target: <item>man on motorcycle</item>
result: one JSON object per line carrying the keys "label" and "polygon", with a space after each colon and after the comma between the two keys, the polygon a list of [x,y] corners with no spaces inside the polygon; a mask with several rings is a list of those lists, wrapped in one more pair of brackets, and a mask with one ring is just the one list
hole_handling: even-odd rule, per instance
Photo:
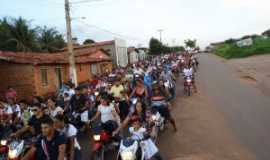
{"label": "man on motorcycle", "polygon": [[36,143],[26,154],[22,159],[23,160],[28,160],[35,155],[35,159],[42,160],[63,160],[65,159],[66,147],[66,137],[63,133],[56,130],[53,125],[54,124],[52,119],[51,118],[47,118],[42,121],[41,125],[42,131],[42,136],[38,138],[38,139]]}
{"label": "man on motorcycle", "polygon": [[78,131],[73,125],[68,122],[68,118],[63,115],[57,115],[54,120],[54,125],[57,130],[63,133],[64,133],[67,138],[66,152],[66,156],[68,160],[81,160],[81,148],[78,141],[76,137],[77,137],[77,133]]}
{"label": "man on motorcycle", "polygon": [[165,90],[170,97],[169,100],[172,100],[175,96],[175,81],[174,83],[175,78],[170,70],[166,69],[164,70],[163,70],[160,76],[162,81],[164,82]]}
{"label": "man on motorcycle", "polygon": [[11,135],[16,137],[20,137],[24,134],[28,132],[32,133],[32,135],[36,136],[41,134],[41,123],[42,123],[44,119],[48,119],[50,117],[44,113],[44,109],[41,105],[40,103],[36,103],[38,104],[34,104],[32,108],[32,111],[34,115],[30,118],[27,125],[26,125],[22,128],[13,134]]}
{"label": "man on motorcycle", "polygon": [[193,69],[190,65],[185,65],[184,70],[183,68],[183,73],[184,79],[188,78],[188,77],[192,78],[192,84],[196,94],[197,91],[197,88],[195,82],[195,78],[194,74]]}
{"label": "man on motorcycle", "polygon": [[[154,94],[151,99],[152,103],[153,104],[151,104],[153,108],[157,109],[160,113],[162,117],[163,117],[167,120],[169,120],[173,127],[175,132],[177,131],[177,129],[175,121],[170,112],[170,108],[169,107],[171,106],[169,102],[166,101],[166,97],[164,96],[159,88],[160,87],[154,87]],[[165,101],[165,104],[161,106],[155,106],[154,102],[156,101]]]}

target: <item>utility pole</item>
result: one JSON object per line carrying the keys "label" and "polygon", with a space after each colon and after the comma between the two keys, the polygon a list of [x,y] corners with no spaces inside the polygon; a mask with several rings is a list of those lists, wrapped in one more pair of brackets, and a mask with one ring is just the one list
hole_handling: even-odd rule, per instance
{"label": "utility pole", "polygon": [[69,59],[70,75],[72,81],[75,85],[76,86],[78,85],[77,78],[76,66],[74,54],[72,38],[71,27],[70,9],[69,1],[70,0],[65,0],[65,9],[66,23],[67,35],[68,49]]}
{"label": "utility pole", "polygon": [[162,32],[165,30],[160,29],[158,30],[157,30],[160,34],[160,41],[162,44]]}
{"label": "utility pole", "polygon": [[[160,42],[162,46],[163,46],[162,39],[162,32],[165,30],[160,29],[158,30],[157,30],[160,34]],[[163,52],[163,47],[161,48],[161,52]],[[162,53],[161,53],[162,55],[164,54]]]}

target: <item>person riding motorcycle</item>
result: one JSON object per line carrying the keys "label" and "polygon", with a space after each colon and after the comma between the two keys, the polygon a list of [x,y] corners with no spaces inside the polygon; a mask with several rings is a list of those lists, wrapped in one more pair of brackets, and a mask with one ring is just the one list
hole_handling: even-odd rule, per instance
{"label": "person riding motorcycle", "polygon": [[131,122],[135,119],[141,119],[144,123],[146,120],[146,106],[142,103],[140,99],[137,99],[137,101],[135,105],[134,103],[134,108],[131,108],[129,113],[128,115],[122,123],[113,133],[113,135],[117,135],[120,131],[126,128],[127,128],[130,123]]}
{"label": "person riding motorcycle", "polygon": [[195,91],[195,94],[197,92],[197,88],[195,82],[195,78],[194,74],[193,69],[190,65],[185,65],[184,70],[183,68],[183,73],[184,79],[188,78],[188,77],[192,78],[192,85]]}
{"label": "person riding motorcycle", "polygon": [[89,123],[93,122],[99,118],[99,117],[101,118],[101,122],[104,129],[105,130],[111,135],[116,130],[119,125],[120,127],[121,122],[120,117],[116,111],[114,107],[114,106],[109,104],[109,101],[107,97],[102,97],[101,102],[101,103],[98,107],[98,109],[95,115],[89,122]]}
{"label": "person riding motorcycle", "polygon": [[53,125],[54,124],[52,119],[50,118],[46,118],[42,121],[41,125],[42,131],[42,136],[40,136],[34,146],[31,147],[31,148],[22,159],[23,160],[28,160],[32,158],[35,154],[35,159],[42,160],[65,160],[66,146],[66,141],[67,141],[66,137],[63,133],[56,130]]}
{"label": "person riding motorcycle", "polygon": [[49,111],[49,115],[53,118],[57,116],[59,114],[63,114],[64,112],[64,111],[61,107],[57,106],[56,107],[56,102],[55,98],[52,97],[47,100],[47,104]]}
{"label": "person riding motorcycle", "polygon": [[[132,125],[129,129],[129,133],[131,134],[131,139],[135,140],[136,141],[140,141],[144,140],[147,135],[147,129],[142,126],[142,121],[139,119],[134,119]],[[149,137],[147,141],[144,141],[145,149],[145,156],[149,158],[153,158],[157,160],[162,160],[162,158],[159,152],[158,151],[157,147]],[[143,148],[139,148],[137,153],[136,155],[137,157],[141,157],[141,149]],[[150,153],[154,151],[156,152],[152,153]]]}
{"label": "person riding motorcycle", "polygon": [[[154,92],[152,93],[154,93],[151,99],[152,107],[153,108],[158,110],[162,117],[163,117],[171,123],[173,127],[175,132],[177,131],[177,129],[175,121],[170,112],[170,106],[171,106],[169,102],[166,101],[166,99],[165,95],[163,95],[159,87],[157,86],[158,87],[154,87]],[[153,103],[156,101],[165,101],[166,104],[161,106],[157,106]]]}
{"label": "person riding motorcycle", "polygon": [[20,137],[26,133],[29,132],[34,136],[37,136],[41,134],[41,123],[46,119],[50,118],[49,116],[44,113],[44,109],[41,105],[40,103],[35,103],[32,108],[33,116],[29,119],[28,124],[24,126],[24,127],[20,129],[16,132],[11,135],[11,136]]}
{"label": "person riding motorcycle", "polygon": [[136,79],[136,84],[130,96],[131,97],[137,97],[141,99],[144,104],[148,104],[147,97],[148,99],[148,92],[146,86],[144,84],[143,80],[139,78]]}
{"label": "person riding motorcycle", "polygon": [[63,133],[67,138],[66,152],[66,156],[68,160],[80,160],[82,159],[81,154],[81,148],[79,143],[76,137],[77,137],[78,130],[71,124],[68,122],[68,118],[66,116],[62,115],[57,115],[54,119],[54,125],[57,130]]}

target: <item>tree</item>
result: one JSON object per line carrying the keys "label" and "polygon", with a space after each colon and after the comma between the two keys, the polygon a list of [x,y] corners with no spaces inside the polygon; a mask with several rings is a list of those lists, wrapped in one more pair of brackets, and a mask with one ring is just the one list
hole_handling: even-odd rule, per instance
{"label": "tree", "polygon": [[95,41],[91,39],[86,39],[83,43],[84,45],[89,44],[95,43]]}
{"label": "tree", "polygon": [[157,39],[153,38],[151,38],[150,43],[149,45],[150,49],[149,53],[152,54],[161,54],[163,51],[163,46],[161,42]]}
{"label": "tree", "polygon": [[196,45],[196,40],[193,40],[189,39],[184,41],[186,48],[195,49]]}
{"label": "tree", "polygon": [[37,32],[36,28],[32,28],[29,23],[29,22],[24,19],[21,17],[17,18],[19,19],[11,18],[5,18],[1,21],[0,34],[0,40],[1,38],[0,45],[1,49],[15,51],[29,52],[30,51],[36,51],[38,50],[37,39]]}
{"label": "tree", "polygon": [[62,35],[54,28],[47,28],[45,25],[44,27],[39,29],[38,43],[40,48],[42,52],[53,52],[57,51],[57,50],[65,47],[66,45],[65,41],[64,40]]}
{"label": "tree", "polygon": [[261,34],[268,37],[270,37],[270,29],[269,29],[265,31]]}

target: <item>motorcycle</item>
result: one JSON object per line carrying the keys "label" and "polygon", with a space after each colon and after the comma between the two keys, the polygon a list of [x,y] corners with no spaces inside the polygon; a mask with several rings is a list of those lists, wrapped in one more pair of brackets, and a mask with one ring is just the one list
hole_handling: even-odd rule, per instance
{"label": "motorcycle", "polygon": [[149,138],[145,138],[142,140],[134,140],[130,138],[128,138],[121,140],[121,141],[119,149],[117,156],[117,160],[148,160],[153,158],[155,154],[159,153],[158,152],[158,149],[151,139]]}
{"label": "motorcycle", "polygon": [[92,148],[91,155],[90,159],[93,160],[104,160],[104,156],[106,151],[111,150],[114,146],[113,142],[112,137],[107,131],[105,131],[101,123],[94,123],[96,124],[92,124],[91,128],[92,128],[93,137],[92,135],[93,141],[94,143]]}
{"label": "motorcycle", "polygon": [[193,82],[192,77],[187,77],[185,78],[184,87],[185,93],[189,96],[191,96],[191,92],[192,82]]}
{"label": "motorcycle", "polygon": [[164,130],[165,126],[165,119],[162,115],[162,108],[167,107],[167,104],[164,98],[165,97],[153,97],[151,103],[151,112],[150,117],[146,118],[148,119],[148,126],[152,126],[151,129],[152,133],[154,133],[153,138],[153,139],[155,143],[158,137],[159,132]]}
{"label": "motorcycle", "polygon": [[[5,154],[5,159],[2,160],[19,160],[28,152],[32,145],[36,142],[36,138],[29,138],[27,139],[15,139],[11,141],[5,140],[1,140],[1,149],[3,148],[7,154]],[[34,154],[29,160],[34,160],[35,158]]]}
{"label": "motorcycle", "polygon": [[9,146],[8,145],[9,138],[8,137],[12,132],[12,131],[9,126],[7,126],[3,124],[1,125],[0,126],[1,130],[0,133],[1,131],[0,144],[0,160],[4,160],[8,159]]}
{"label": "motorcycle", "polygon": [[150,128],[150,133],[152,133],[152,135],[151,135],[154,142],[156,142],[158,138],[159,132],[163,131],[165,127],[165,118],[161,116],[161,114],[157,111],[159,110],[153,109],[152,110],[150,119],[148,119],[148,125]]}
{"label": "motorcycle", "polygon": [[198,63],[196,59],[192,59],[191,61],[191,65],[196,73],[197,70],[198,68]]}

